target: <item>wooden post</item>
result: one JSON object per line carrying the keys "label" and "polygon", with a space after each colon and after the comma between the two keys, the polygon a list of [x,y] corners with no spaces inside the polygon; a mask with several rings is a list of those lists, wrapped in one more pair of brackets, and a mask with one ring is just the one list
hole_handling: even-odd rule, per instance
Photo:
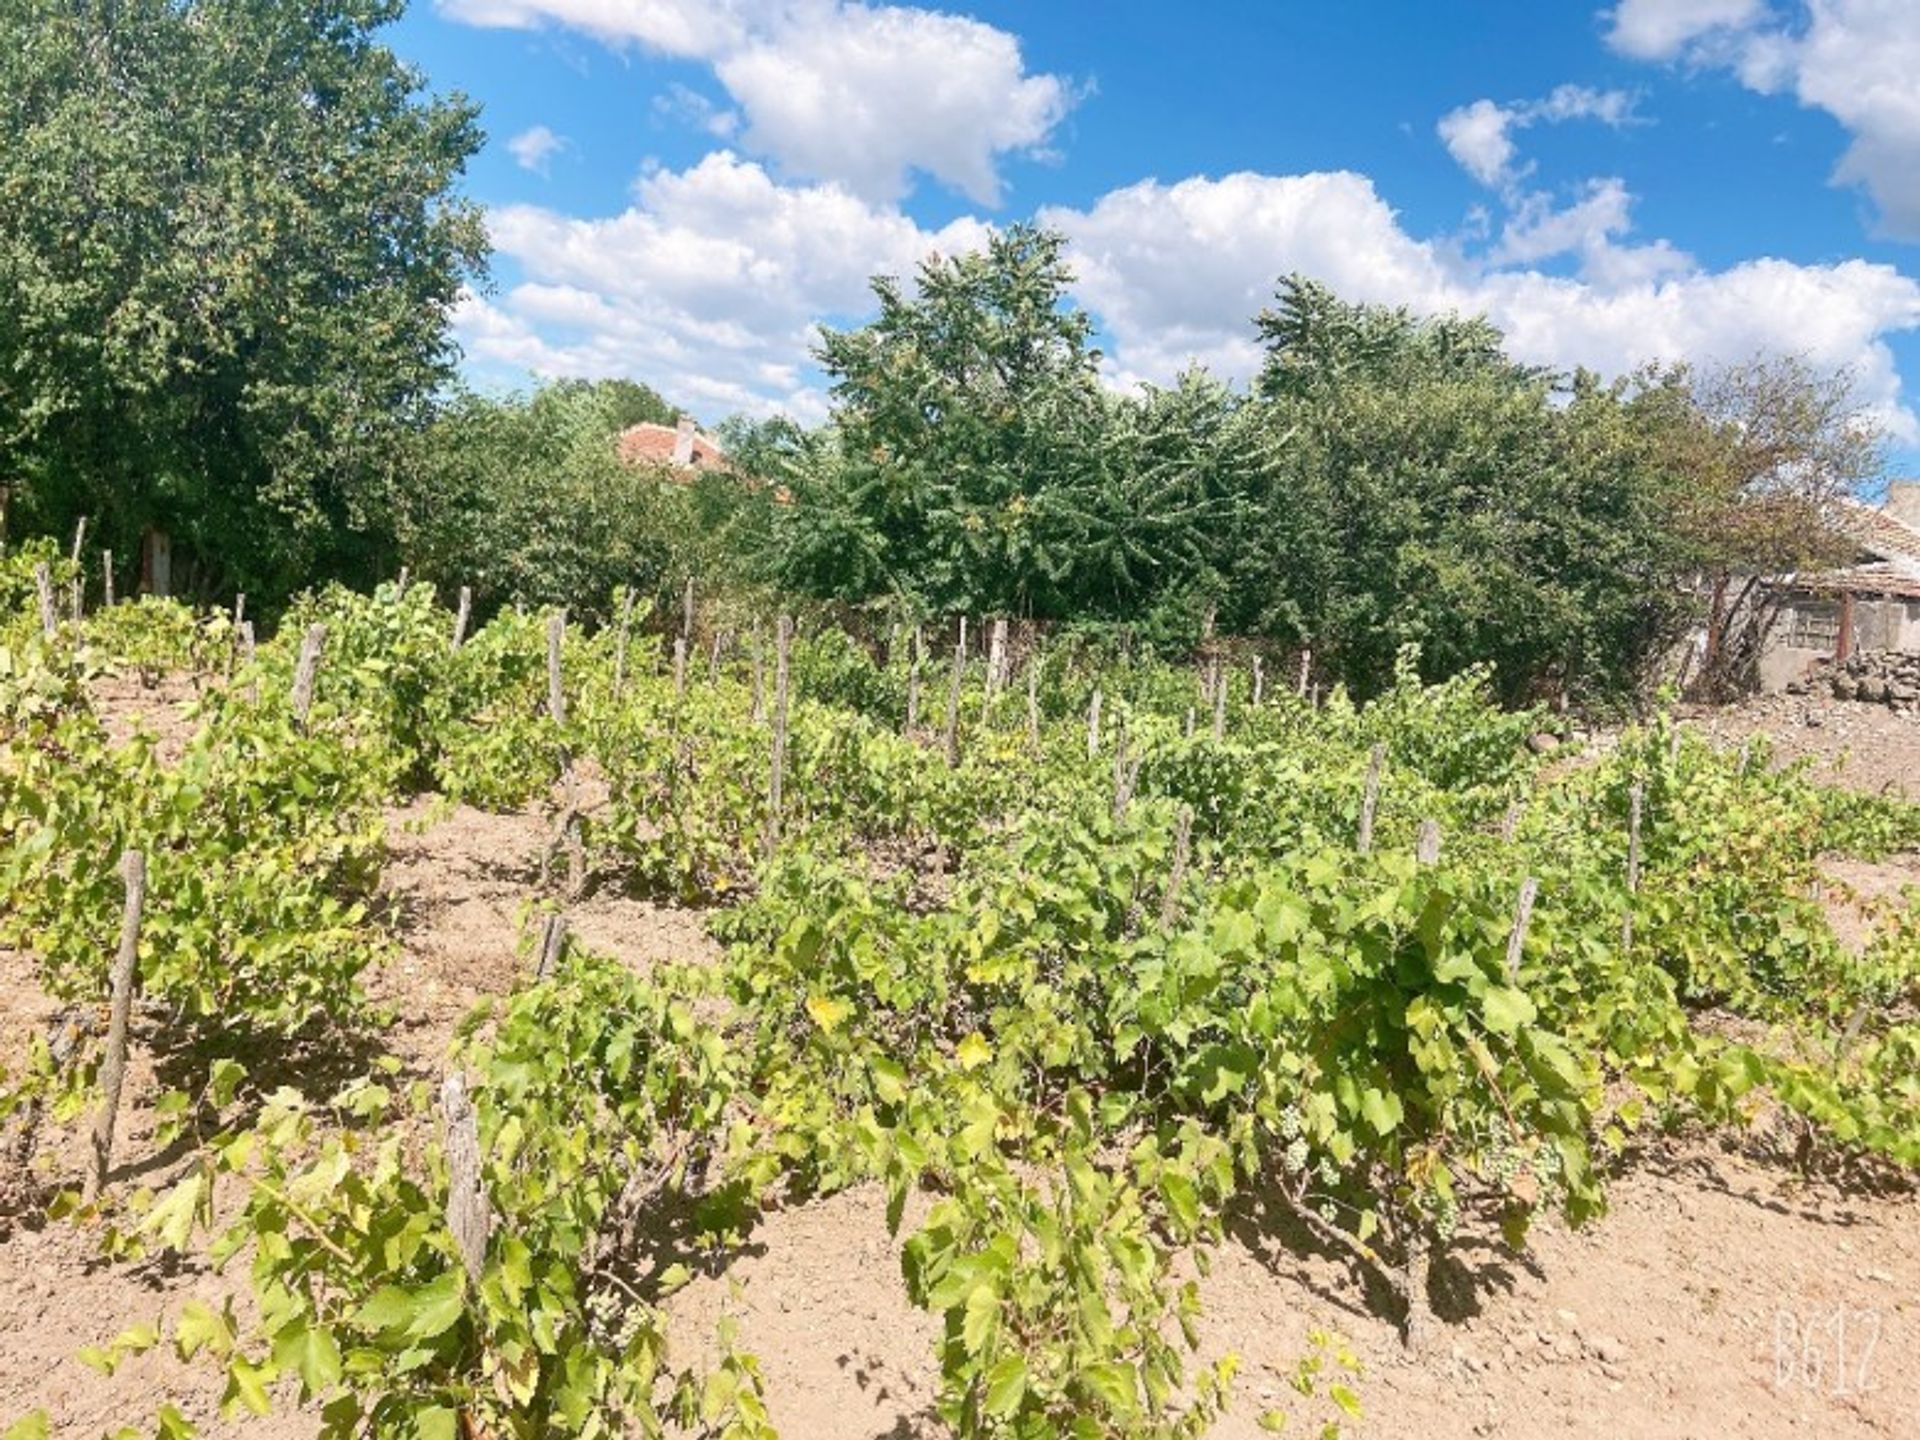
{"label": "wooden post", "polygon": [[81,560],[88,523],[87,517],[83,515],[78,519],[72,543],[70,558],[72,564],[78,569]]}
{"label": "wooden post", "polygon": [[1168,883],[1162,902],[1160,924],[1163,930],[1171,929],[1178,915],[1180,896],[1189,857],[1193,812],[1191,806],[1183,804],[1177,817],[1174,847]]}
{"label": "wooden post", "polygon": [[756,628],[750,651],[750,722],[758,724],[765,718],[763,636]]}
{"label": "wooden post", "polygon": [[1441,854],[1442,840],[1440,827],[1436,819],[1423,819],[1419,827],[1416,845],[1416,861],[1423,866],[1431,866],[1438,863]]}
{"label": "wooden post", "polygon": [[910,735],[918,726],[921,670],[924,645],[922,629],[917,624],[912,633],[907,682],[906,711],[904,731]]}
{"label": "wooden post", "polygon": [[464,642],[471,612],[472,593],[470,586],[462,585],[459,591],[455,618],[450,647],[452,652],[459,652]]}
{"label": "wooden post", "polygon": [[1213,663],[1213,738],[1216,743],[1224,741],[1226,720],[1227,676],[1221,661],[1217,656]]}
{"label": "wooden post", "polygon": [[1506,972],[1509,983],[1517,981],[1525,943],[1538,890],[1538,879],[1528,875],[1523,881],[1517,900],[1516,910],[1506,955]]}
{"label": "wooden post", "polygon": [[115,603],[115,592],[113,558],[113,551],[107,548],[103,553],[102,561],[103,579],[103,603],[105,608],[112,608]]}
{"label": "wooden post", "polygon": [[777,623],[772,747],[765,856],[770,862],[778,844],[782,814],[784,773],[788,736],[789,714],[789,668],[792,627],[791,617],[781,614]]}
{"label": "wooden post", "polygon": [[613,698],[617,702],[623,694],[631,627],[631,621],[635,603],[635,593],[630,586],[623,595],[620,623],[616,641],[615,672],[613,684]]}
{"label": "wooden post", "polygon": [[683,605],[683,624],[682,637],[690,641],[693,634],[695,615],[695,581],[693,576],[689,574],[685,587]]}
{"label": "wooden post", "polygon": [[441,1093],[443,1141],[448,1171],[447,1222],[472,1287],[479,1286],[493,1227],[493,1214],[484,1184],[476,1116],[461,1073],[455,1069],[446,1076]]}
{"label": "wooden post", "polygon": [[236,633],[245,617],[246,596],[244,592],[237,592],[233,609],[232,620],[232,627]]}
{"label": "wooden post", "polygon": [[1087,721],[1087,754],[1089,759],[1096,758],[1100,750],[1101,727],[1102,693],[1097,687],[1090,697]]}
{"label": "wooden post", "polygon": [[43,632],[46,638],[51,639],[57,634],[58,624],[50,567],[46,562],[35,565],[34,577]]}
{"label": "wooden post", "polygon": [[951,767],[957,766],[959,759],[958,724],[966,655],[966,619],[961,617],[950,682],[943,735],[943,749],[947,764]]}
{"label": "wooden post", "polygon": [[1262,705],[1264,697],[1264,672],[1263,657],[1256,655],[1252,661],[1252,708],[1257,709]]}
{"label": "wooden post", "polygon": [[1515,837],[1522,813],[1521,807],[1518,801],[1511,802],[1504,813],[1500,829],[1500,837],[1505,842],[1511,843]]}
{"label": "wooden post", "polygon": [[88,1201],[97,1197],[104,1186],[109,1171],[119,1102],[124,1081],[127,1056],[127,1034],[146,887],[146,869],[143,852],[132,848],[123,854],[120,867],[125,893],[119,948],[111,974],[109,1027],[101,1073],[103,1098],[93,1134],[93,1164],[85,1191]]}
{"label": "wooden post", "polygon": [[566,704],[563,684],[562,651],[566,625],[566,611],[558,610],[548,619],[547,635],[548,713],[556,727],[564,727],[566,723]]}
{"label": "wooden post", "polygon": [[1629,797],[1630,802],[1627,868],[1628,909],[1623,921],[1622,948],[1630,950],[1634,937],[1634,904],[1640,885],[1641,855],[1641,831],[1644,801],[1644,786],[1642,781],[1636,779],[1630,788]]}
{"label": "wooden post", "polygon": [[249,621],[241,621],[236,638],[236,646],[241,667],[250,669],[255,662],[256,644],[253,622]]}
{"label": "wooden post", "polygon": [[729,638],[727,632],[717,629],[712,636],[709,654],[709,685],[717,684],[720,675],[721,657]]}
{"label": "wooden post", "polygon": [[403,564],[397,573],[395,588],[396,592],[395,599],[396,603],[404,599],[410,584],[410,567]]}
{"label": "wooden post", "polygon": [[673,648],[673,673],[676,698],[684,699],[686,688],[687,654],[687,639],[684,634],[675,638]]}
{"label": "wooden post", "polygon": [[1364,791],[1356,847],[1359,854],[1370,854],[1373,844],[1375,816],[1380,790],[1382,769],[1385,757],[1385,746],[1377,742],[1371,749]]}
{"label": "wooden post", "polygon": [[990,711],[994,700],[1004,685],[1007,655],[1008,622],[1005,617],[996,617],[991,624],[986,679],[986,704]]}
{"label": "wooden post", "polygon": [[556,972],[564,951],[568,927],[565,915],[552,911],[544,919],[536,955],[535,982],[547,980]]}
{"label": "wooden post", "polygon": [[1297,684],[1297,695],[1303,699],[1307,698],[1312,659],[1312,651],[1310,646],[1302,650],[1299,662]]}
{"label": "wooden post", "polygon": [[294,716],[297,723],[304,726],[310,713],[318,667],[327,632],[324,624],[315,623],[304,635],[296,666],[291,698]]}

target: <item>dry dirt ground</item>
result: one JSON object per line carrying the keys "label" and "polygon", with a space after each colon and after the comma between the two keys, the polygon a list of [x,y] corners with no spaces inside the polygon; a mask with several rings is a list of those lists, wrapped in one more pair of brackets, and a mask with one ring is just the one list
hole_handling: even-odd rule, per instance
{"label": "dry dirt ground", "polygon": [[[1316,1327],[1346,1335],[1365,1366],[1357,1385],[1366,1413],[1346,1433],[1390,1437],[1905,1437],[1920,1435],[1920,1201],[1909,1195],[1850,1194],[1804,1181],[1728,1146],[1693,1140],[1644,1159],[1613,1185],[1611,1213],[1578,1233],[1544,1225],[1526,1255],[1470,1248],[1471,1269],[1444,1271],[1438,1303],[1448,1319],[1424,1354],[1412,1360],[1350,1274],[1251,1207],[1236,1217],[1205,1284],[1204,1356],[1234,1351],[1243,1359],[1233,1410],[1212,1434],[1250,1440],[1265,1408],[1289,1412],[1288,1434],[1313,1434],[1332,1409],[1299,1397],[1286,1382]],[[775,1421],[789,1439],[901,1440],[944,1433],[935,1416],[937,1321],[907,1304],[878,1194],[861,1189],[768,1216],[723,1276],[700,1278],[670,1302],[681,1362],[697,1359],[723,1312],[739,1319],[738,1343],[761,1358]],[[232,1427],[217,1424],[211,1376],[156,1353],[131,1360],[109,1380],[80,1365],[75,1352],[196,1296],[216,1300],[245,1288],[239,1273],[100,1262],[86,1232],[58,1224],[16,1226],[0,1242],[0,1426],[37,1405],[51,1412],[56,1436],[90,1439],[169,1400],[212,1434],[308,1440],[315,1418],[290,1412]],[[491,815],[422,801],[394,813],[386,879],[403,953],[371,986],[398,1017],[382,1043],[419,1075],[434,1074],[453,1025],[479,995],[506,989],[516,973],[521,911],[534,893],[548,828],[538,815]],[[576,934],[635,965],[717,954],[696,913],[601,897],[572,913]],[[153,1154],[153,1067],[137,1045],[115,1184],[164,1183],[181,1157]],[[50,1012],[25,957],[0,950],[0,1065],[16,1059]],[[1891,887],[1920,866],[1856,867],[1843,878],[1856,887]],[[79,1151],[62,1146],[53,1159],[71,1174]]]}

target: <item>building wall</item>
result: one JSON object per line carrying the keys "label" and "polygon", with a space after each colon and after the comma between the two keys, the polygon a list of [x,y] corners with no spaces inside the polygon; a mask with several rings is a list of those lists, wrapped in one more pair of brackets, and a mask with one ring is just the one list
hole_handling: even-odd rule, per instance
{"label": "building wall", "polygon": [[[1841,608],[1837,598],[1807,596],[1795,598],[1783,607],[1771,638],[1760,660],[1760,685],[1765,692],[1778,693],[1789,684],[1804,677],[1816,662],[1833,657],[1833,643],[1806,643],[1832,626],[1836,628]],[[1853,604],[1852,650],[1920,650],[1920,599],[1856,597]]]}

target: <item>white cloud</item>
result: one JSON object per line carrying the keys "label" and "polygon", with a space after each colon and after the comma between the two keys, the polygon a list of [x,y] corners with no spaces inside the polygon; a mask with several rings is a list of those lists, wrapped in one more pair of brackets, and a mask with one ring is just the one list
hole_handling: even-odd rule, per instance
{"label": "white cloud", "polygon": [[739,131],[740,117],[737,112],[717,106],[706,96],[679,82],[672,82],[666,91],[654,98],[653,108],[656,115],[693,127],[721,140],[731,140]]}
{"label": "white cloud", "polygon": [[1490,187],[1510,187],[1532,170],[1530,165],[1516,167],[1517,147],[1512,132],[1537,124],[1592,119],[1616,129],[1633,122],[1636,99],[1630,92],[1563,84],[1542,99],[1503,104],[1484,98],[1446,113],[1437,124],[1437,133],[1451,156],[1479,182]]}
{"label": "white cloud", "polygon": [[543,175],[548,173],[552,158],[569,147],[570,142],[544,125],[536,125],[508,139],[506,148],[521,168]]}
{"label": "white cloud", "polygon": [[1621,52],[1640,58],[1725,66],[1750,88],[1765,93],[1789,91],[1803,104],[1826,111],[1848,130],[1851,140],[1833,173],[1836,183],[1861,185],[1873,197],[1887,231],[1902,238],[1920,239],[1920,81],[1920,5],[1911,0],[1804,0],[1788,17],[1754,0],[1739,5],[1732,0],[1689,0],[1677,6],[1658,0],[1625,0],[1614,12],[1610,42]]}
{"label": "white cloud", "polygon": [[1765,0],[1622,0],[1612,14],[1612,26],[1607,40],[1620,53],[1642,59],[1669,60],[1703,37],[1746,26],[1765,13]]}
{"label": "white cloud", "polygon": [[998,203],[1003,187],[998,165],[1003,156],[1040,153],[1076,99],[1073,87],[1058,76],[1028,73],[1015,36],[978,20],[915,7],[866,4],[857,0],[451,0],[441,0],[442,12],[471,24],[525,28],[550,23],[585,31],[614,46],[635,44],[661,54],[707,62],[745,117],[741,142],[794,177],[838,182],[872,201],[896,200],[908,190],[914,171],[933,175],[985,206]]}
{"label": "white cloud", "polygon": [[908,274],[932,251],[952,252],[981,246],[988,228],[969,218],[929,232],[891,207],[876,206],[835,185],[780,185],[760,166],[720,151],[685,171],[658,171],[638,183],[633,206],[610,218],[578,219],[535,206],[508,206],[490,212],[494,246],[515,261],[525,278],[496,300],[469,297],[460,309],[459,330],[470,356],[481,364],[548,375],[627,376],[644,379],[704,414],[786,412],[807,419],[819,419],[825,403],[803,374],[818,319],[859,315],[870,307],[869,277],[876,272]]}
{"label": "white cloud", "polygon": [[1421,313],[1484,312],[1507,334],[1510,352],[1525,361],[1559,367],[1582,365],[1616,376],[1652,360],[1742,360],[1761,350],[1800,354],[1819,367],[1855,369],[1866,397],[1902,438],[1920,437],[1920,425],[1903,401],[1887,334],[1920,327],[1920,285],[1891,267],[1858,261],[1816,266],[1765,258],[1706,273],[1668,244],[1621,245],[1627,199],[1615,182],[1601,182],[1570,210],[1520,216],[1520,248],[1586,247],[1590,257],[1577,278],[1466,258],[1408,234],[1365,176],[1339,172],[1288,177],[1244,173],[1165,186],[1149,181],[1111,193],[1086,210],[1050,209],[1042,218],[1069,233],[1082,297],[1102,318],[1112,343],[1115,378],[1165,383],[1194,360],[1244,379],[1260,362],[1249,320],[1270,299],[1277,276],[1296,270],[1324,282],[1346,298],[1404,304]]}

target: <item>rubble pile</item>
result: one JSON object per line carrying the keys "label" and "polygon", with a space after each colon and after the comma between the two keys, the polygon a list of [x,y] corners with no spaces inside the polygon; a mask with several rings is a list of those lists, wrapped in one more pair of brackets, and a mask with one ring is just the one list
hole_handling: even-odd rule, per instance
{"label": "rubble pile", "polygon": [[1832,696],[1836,700],[1885,705],[1894,710],[1910,712],[1920,708],[1920,651],[1868,650],[1855,653],[1843,662],[1821,661],[1798,687],[1789,686],[1790,693]]}

